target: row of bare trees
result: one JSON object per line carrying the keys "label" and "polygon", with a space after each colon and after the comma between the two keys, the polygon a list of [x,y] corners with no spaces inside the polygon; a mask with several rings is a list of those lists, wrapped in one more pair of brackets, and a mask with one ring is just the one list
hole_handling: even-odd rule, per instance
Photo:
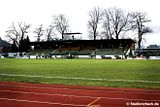
{"label": "row of bare trees", "polygon": [[[146,33],[153,32],[150,28],[145,25],[146,23],[152,21],[147,19],[146,14],[141,12],[127,12],[123,10],[118,8],[114,8],[102,9],[98,7],[94,7],[89,13],[88,27],[89,31],[90,38],[95,39],[93,40],[100,39],[119,39],[128,37],[127,32],[130,32],[138,34],[137,35],[138,47],[141,48],[141,44],[143,35]],[[45,37],[47,41],[52,41],[50,40],[56,39],[56,32],[57,32],[61,35],[61,39],[66,39],[68,35],[64,35],[69,31],[69,22],[65,15],[61,14],[53,16],[53,20],[50,25],[46,28],[45,29],[43,25],[42,24],[37,27],[33,32],[35,35],[37,42],[40,42],[42,39],[42,37]],[[29,41],[28,33],[31,26],[30,24],[26,24],[21,22],[17,24],[13,23],[12,24],[6,32],[6,37],[16,46],[14,47],[21,48],[20,44],[25,44],[22,42],[27,41],[25,42]]]}
{"label": "row of bare trees", "polygon": [[89,13],[89,19],[88,24],[89,32],[89,36],[95,40],[99,38],[104,39],[114,39],[125,38],[127,32],[135,32],[138,36],[138,48],[140,49],[141,47],[142,37],[145,33],[149,33],[153,31],[148,27],[145,25],[146,23],[151,21],[152,20],[148,20],[145,13],[139,12],[126,12],[121,9],[117,8],[101,9],[98,7],[94,7]]}
{"label": "row of bare trees", "polygon": [[[53,20],[51,24],[45,29],[43,25],[44,24],[39,25],[33,32],[36,36],[35,37],[37,42],[40,42],[42,37],[42,36],[46,36],[45,37],[47,41],[50,41],[57,38],[54,37],[56,36],[55,32],[61,33],[60,34],[62,37],[62,39],[65,39],[64,33],[66,33],[68,31],[69,27],[68,20],[64,15],[60,14],[61,15],[55,15],[53,16]],[[9,40],[9,41],[13,43],[13,46],[15,51],[19,50],[21,51],[25,51],[28,49],[23,50],[24,48],[21,49],[21,47],[27,47],[23,45],[27,44],[30,41],[28,36],[29,30],[32,27],[30,26],[32,25],[21,22],[17,22],[19,23],[12,23],[12,24],[8,29],[6,32],[6,36]]]}
{"label": "row of bare trees", "polygon": [[63,35],[69,30],[69,23],[67,18],[62,14],[58,15],[53,16],[53,20],[52,24],[48,25],[50,26],[46,28],[48,29],[44,30],[42,23],[39,27],[36,28],[34,32],[37,36],[36,37],[38,42],[42,41],[41,40],[41,37],[44,36],[46,36],[46,40],[49,41],[54,40],[52,39],[56,39],[56,35],[55,32],[57,32],[61,35],[62,39],[64,39],[68,38]]}

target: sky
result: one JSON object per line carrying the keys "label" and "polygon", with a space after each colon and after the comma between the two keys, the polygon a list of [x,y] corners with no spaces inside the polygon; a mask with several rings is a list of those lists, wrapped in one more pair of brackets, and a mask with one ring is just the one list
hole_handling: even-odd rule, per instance
{"label": "sky", "polygon": [[45,28],[46,27],[52,22],[52,16],[58,14],[64,14],[69,20],[70,28],[72,32],[80,32],[83,34],[81,35],[83,39],[87,39],[88,35],[87,30],[87,24],[89,17],[88,15],[89,11],[93,9],[93,7],[108,8],[113,7],[122,8],[123,10],[130,11],[136,11],[145,12],[147,15],[148,19],[152,20],[153,21],[147,24],[154,32],[146,35],[144,35],[145,41],[144,40],[145,46],[152,44],[156,44],[160,45],[160,16],[159,12],[160,8],[160,1],[158,0],[0,0],[0,37],[3,39],[7,40],[7,38],[5,38],[6,33],[5,32],[12,23],[13,22],[17,23],[18,22],[24,22],[27,24],[31,24],[30,35],[29,35],[31,40],[34,41],[35,39],[33,32],[33,30],[41,24],[43,24]]}

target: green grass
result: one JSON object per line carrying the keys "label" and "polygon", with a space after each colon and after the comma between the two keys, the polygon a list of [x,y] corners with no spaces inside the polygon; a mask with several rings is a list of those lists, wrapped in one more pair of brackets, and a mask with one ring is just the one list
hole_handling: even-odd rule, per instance
{"label": "green grass", "polygon": [[[71,79],[46,78],[42,78],[20,77],[16,77],[4,76],[0,75],[0,81],[14,81],[27,82],[38,83],[61,84],[80,85],[99,86],[120,87],[127,87],[148,88],[160,88],[160,61],[158,60],[148,60],[150,61],[142,60],[107,60],[85,59],[75,59],[71,60],[61,59],[56,60],[54,59],[45,59],[41,60],[27,59],[0,59],[0,74],[6,74],[23,75],[40,76],[49,77],[47,76],[54,77],[66,77]],[[150,81],[154,83],[140,82],[127,82],[127,80],[140,81]],[[71,78],[86,78],[89,80],[73,79]],[[103,80],[91,80],[89,79],[105,79]],[[113,81],[115,80],[126,80],[124,81]],[[158,82],[159,83],[155,83],[153,82]]]}

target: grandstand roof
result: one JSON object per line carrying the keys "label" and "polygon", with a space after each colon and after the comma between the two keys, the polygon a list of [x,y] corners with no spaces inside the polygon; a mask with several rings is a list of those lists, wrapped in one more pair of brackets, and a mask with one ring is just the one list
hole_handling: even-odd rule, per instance
{"label": "grandstand roof", "polygon": [[109,39],[95,40],[79,40],[73,39],[75,40],[57,40],[49,41],[35,42],[31,42],[31,45],[37,44],[52,43],[82,43],[80,44],[87,43],[105,43],[103,42],[108,43],[110,44],[111,42],[111,44],[115,43],[113,44],[122,43],[136,43],[134,40],[130,39]]}
{"label": "grandstand roof", "polygon": [[103,47],[104,48],[115,48],[124,47],[128,47],[132,44],[136,42],[131,39],[105,39],[103,40],[56,40],[50,41],[46,42],[48,41],[38,42],[31,42],[30,45],[34,46],[47,47],[45,48],[52,46],[50,47],[57,48],[61,46],[72,46],[70,47],[79,46],[89,46],[97,48]]}
{"label": "grandstand roof", "polygon": [[131,39],[106,39],[104,40],[56,40],[50,41],[46,42],[48,41],[38,42],[31,42],[30,45],[36,47],[34,48],[45,49],[49,48],[56,49],[64,47],[66,48],[77,47],[92,49],[96,49],[109,48],[128,48],[132,47],[132,43],[133,44],[136,42]]}

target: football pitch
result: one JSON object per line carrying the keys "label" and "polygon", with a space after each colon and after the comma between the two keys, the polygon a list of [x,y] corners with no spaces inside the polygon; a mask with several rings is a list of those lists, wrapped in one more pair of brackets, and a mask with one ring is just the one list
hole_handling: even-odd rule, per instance
{"label": "football pitch", "polygon": [[70,60],[64,59],[0,59],[0,81],[4,81],[25,82],[37,83],[56,84],[78,85],[85,86],[96,86],[117,87],[122,87],[143,88],[160,88],[160,60],[110,60],[88,59],[74,59]]}

